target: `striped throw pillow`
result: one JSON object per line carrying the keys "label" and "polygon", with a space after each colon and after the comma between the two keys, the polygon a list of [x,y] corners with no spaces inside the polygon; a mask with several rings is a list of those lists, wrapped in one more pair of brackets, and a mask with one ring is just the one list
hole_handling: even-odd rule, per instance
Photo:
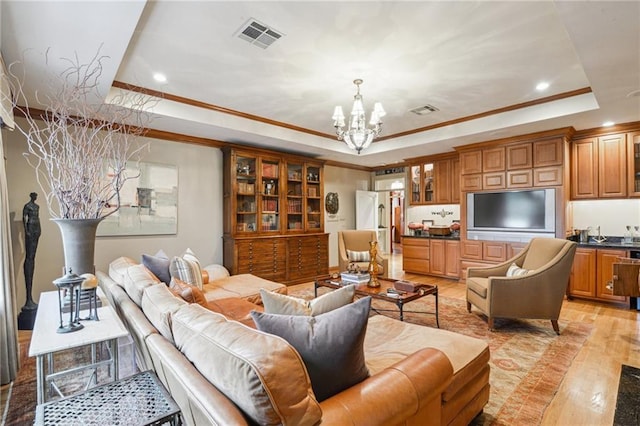
{"label": "striped throw pillow", "polygon": [[190,285],[197,286],[201,291],[203,287],[203,281],[200,263],[191,250],[188,249],[183,255],[182,257],[173,257],[171,261],[170,270],[171,277],[174,277],[179,279]]}
{"label": "striped throw pillow", "polygon": [[347,250],[347,256],[350,262],[369,262],[370,260],[370,255],[369,251],[357,251]]}
{"label": "striped throw pillow", "polygon": [[523,276],[529,273],[530,272],[529,270],[518,267],[515,263],[512,263],[509,267],[506,274],[507,277],[518,276]]}

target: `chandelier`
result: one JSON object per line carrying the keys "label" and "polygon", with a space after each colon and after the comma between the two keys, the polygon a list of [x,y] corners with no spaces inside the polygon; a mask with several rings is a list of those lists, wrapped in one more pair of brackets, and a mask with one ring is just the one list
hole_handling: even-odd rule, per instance
{"label": "chandelier", "polygon": [[373,139],[380,134],[382,122],[381,119],[386,114],[380,102],[376,102],[370,116],[369,125],[372,127],[367,127],[360,86],[364,80],[356,78],[353,82],[357,87],[350,119],[348,129],[345,130],[345,117],[341,106],[336,106],[332,117],[334,121],[334,125],[338,140],[344,140],[348,147],[357,151],[358,154],[372,143]]}

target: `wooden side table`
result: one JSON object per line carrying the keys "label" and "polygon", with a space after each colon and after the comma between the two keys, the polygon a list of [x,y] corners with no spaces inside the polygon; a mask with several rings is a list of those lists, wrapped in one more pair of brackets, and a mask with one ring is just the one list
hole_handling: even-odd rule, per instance
{"label": "wooden side table", "polygon": [[38,405],[36,411],[35,425],[58,425],[160,425],[168,422],[172,425],[181,425],[180,409],[153,371],[148,370],[129,377],[102,385],[76,395],[47,403]]}

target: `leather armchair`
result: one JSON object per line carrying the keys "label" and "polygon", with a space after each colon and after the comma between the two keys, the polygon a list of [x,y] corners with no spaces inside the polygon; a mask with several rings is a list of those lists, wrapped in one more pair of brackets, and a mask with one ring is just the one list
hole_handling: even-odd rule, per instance
{"label": "leather armchair", "polygon": [[[370,251],[370,241],[377,241],[377,232],[370,230],[347,230],[338,232],[338,251],[339,269],[341,272],[347,270],[349,263],[354,263],[362,269],[367,270],[370,262],[356,262],[350,261],[347,254],[347,250],[356,251]],[[389,273],[388,257],[379,252],[377,256],[377,260],[379,267],[379,277],[388,277]]]}
{"label": "leather armchair", "polygon": [[[469,268],[466,281],[467,289],[467,309],[470,313],[472,304],[488,317],[488,328],[494,330],[494,318],[550,319],[556,333],[560,334],[557,322],[568,283],[577,244],[571,241],[553,238],[534,238],[519,254],[508,260],[495,266]],[[527,271],[524,275],[507,276],[508,269],[514,265]]]}

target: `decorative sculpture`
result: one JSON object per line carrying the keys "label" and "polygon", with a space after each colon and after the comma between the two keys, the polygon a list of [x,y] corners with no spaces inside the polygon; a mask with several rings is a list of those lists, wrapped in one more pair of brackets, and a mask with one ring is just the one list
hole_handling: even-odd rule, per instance
{"label": "decorative sculpture", "polygon": [[23,309],[28,310],[36,310],[38,305],[33,301],[32,294],[33,277],[35,266],[35,257],[39,239],[41,234],[41,227],[39,217],[39,206],[35,202],[38,195],[36,192],[30,192],[30,201],[24,205],[23,212],[23,222],[25,234],[25,250],[24,273],[26,288],[26,302]]}
{"label": "decorative sculpture", "polygon": [[369,287],[375,288],[380,287],[380,283],[377,278],[379,271],[379,266],[377,261],[378,243],[377,241],[370,241],[370,259],[369,270],[370,278],[367,284],[368,288]]}

